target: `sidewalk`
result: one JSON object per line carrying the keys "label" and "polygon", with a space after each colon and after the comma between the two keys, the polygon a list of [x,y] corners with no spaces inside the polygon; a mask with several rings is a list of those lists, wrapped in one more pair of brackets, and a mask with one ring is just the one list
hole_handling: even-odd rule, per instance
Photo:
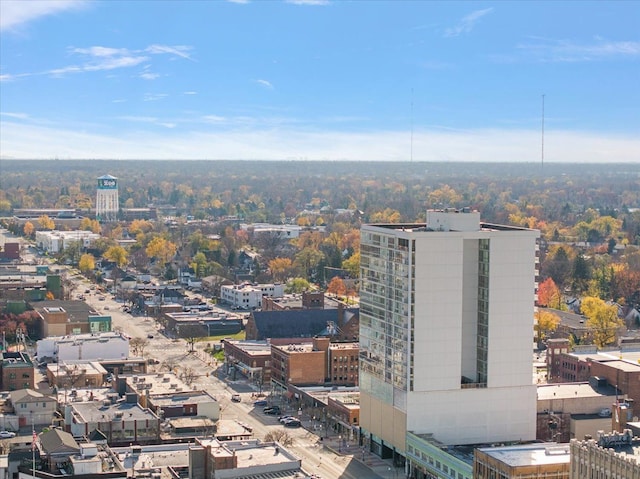
{"label": "sidewalk", "polygon": [[392,459],[383,459],[372,453],[367,449],[355,444],[351,444],[343,439],[341,440],[337,435],[332,437],[320,438],[318,444],[322,444],[326,448],[337,455],[349,457],[362,463],[382,478],[389,479],[404,478],[404,471],[399,468],[394,468]]}

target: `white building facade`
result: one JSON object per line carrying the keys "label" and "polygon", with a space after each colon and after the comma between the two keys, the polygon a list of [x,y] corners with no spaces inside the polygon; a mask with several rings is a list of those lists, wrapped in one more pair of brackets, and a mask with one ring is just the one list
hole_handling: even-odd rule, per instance
{"label": "white building facade", "polygon": [[99,239],[102,235],[83,230],[69,231],[60,231],[54,230],[52,231],[36,231],[35,237],[36,245],[41,250],[56,254],[68,248],[73,243],[80,241],[82,248],[88,248],[92,246],[95,241]]}
{"label": "white building facade", "polygon": [[37,341],[37,355],[40,360],[44,358],[51,358],[63,361],[75,360],[124,359],[129,357],[129,338],[117,332],[105,332],[103,333],[83,334],[70,336],[56,337],[50,337]]}
{"label": "white building facade", "polygon": [[220,296],[222,301],[227,303],[236,308],[248,309],[261,308],[262,298],[264,296],[279,298],[284,296],[284,284],[277,283],[275,284],[252,284],[247,283],[239,285],[222,285],[220,288]]}
{"label": "white building facade", "polygon": [[500,441],[534,440],[536,436],[536,389],[532,376],[532,346],[538,231],[499,225],[482,224],[477,211],[427,211],[427,224],[363,225],[361,233],[360,364],[360,383],[361,427],[375,453],[406,457],[406,433],[429,434],[444,444],[470,444]]}

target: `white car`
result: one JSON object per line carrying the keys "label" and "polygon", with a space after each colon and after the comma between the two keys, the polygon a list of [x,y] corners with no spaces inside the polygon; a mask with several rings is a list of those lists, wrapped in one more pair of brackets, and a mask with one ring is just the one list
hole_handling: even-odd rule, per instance
{"label": "white car", "polygon": [[4,439],[16,437],[16,433],[15,432],[7,431],[0,431],[0,438]]}

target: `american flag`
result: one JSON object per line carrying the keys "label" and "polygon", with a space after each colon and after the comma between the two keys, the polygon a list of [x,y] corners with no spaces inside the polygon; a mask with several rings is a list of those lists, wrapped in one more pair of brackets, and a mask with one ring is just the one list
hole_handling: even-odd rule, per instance
{"label": "american flag", "polygon": [[38,437],[35,430],[36,429],[32,429],[32,451],[35,451],[37,441]]}

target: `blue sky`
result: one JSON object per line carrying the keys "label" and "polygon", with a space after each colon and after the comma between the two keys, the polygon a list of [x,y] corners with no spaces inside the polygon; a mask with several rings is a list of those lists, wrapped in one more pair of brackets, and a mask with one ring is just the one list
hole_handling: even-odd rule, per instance
{"label": "blue sky", "polygon": [[544,94],[544,162],[640,162],[640,2],[524,1],[507,2],[365,1],[113,1],[1,0],[0,9],[0,158],[200,159],[486,161],[540,161],[542,156],[542,111]]}

